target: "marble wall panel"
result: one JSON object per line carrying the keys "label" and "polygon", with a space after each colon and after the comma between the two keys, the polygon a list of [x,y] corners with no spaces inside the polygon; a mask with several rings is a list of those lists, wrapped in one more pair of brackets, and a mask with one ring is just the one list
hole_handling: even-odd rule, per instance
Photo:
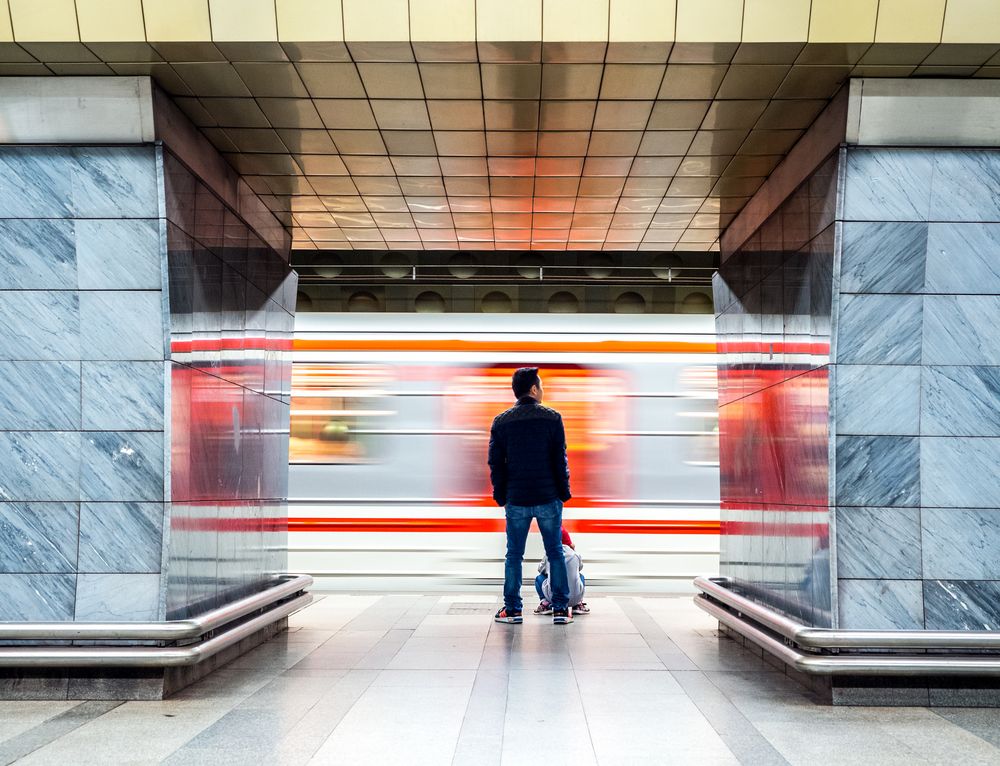
{"label": "marble wall panel", "polygon": [[922,370],[921,421],[921,434],[933,436],[973,436],[1000,437],[1000,367],[970,366],[926,366]]}
{"label": "marble wall panel", "polygon": [[114,361],[84,361],[82,365],[82,427],[87,430],[147,430],[162,431],[164,426],[164,363],[160,361],[138,362]]}
{"label": "marble wall panel", "polygon": [[920,293],[924,288],[928,243],[928,226],[924,223],[890,222],[846,222],[843,226],[843,238],[840,283],[840,291],[846,293],[878,293],[911,294]]}
{"label": "marble wall panel", "polygon": [[928,365],[1000,365],[1000,333],[996,332],[996,318],[1000,316],[1000,295],[929,295],[924,298],[924,317],[922,362]]}
{"label": "marble wall panel", "polygon": [[997,468],[1000,464],[1000,438],[928,437],[920,439],[920,477],[922,502],[926,507],[945,508],[993,508],[997,506],[998,490]]}
{"label": "marble wall panel", "polygon": [[81,359],[79,295],[68,291],[0,291],[0,360],[59,360],[74,361]]}
{"label": "marble wall panel", "polygon": [[86,291],[80,293],[81,358],[93,360],[163,360],[165,351],[161,296],[160,291]]}
{"label": "marble wall panel", "polygon": [[849,579],[918,579],[921,574],[921,511],[915,508],[881,508],[839,507],[837,511],[837,571],[839,577]]}
{"label": "marble wall panel", "polygon": [[162,263],[160,221],[155,219],[89,219],[76,221],[76,258],[79,265],[78,287],[83,290],[160,290],[162,286]]}
{"label": "marble wall panel", "polygon": [[155,152],[145,146],[93,146],[72,148],[73,162],[70,166],[74,218],[159,218],[159,185]]}
{"label": "marble wall panel", "polygon": [[929,228],[925,292],[947,294],[1000,294],[1000,223],[930,223]]}
{"label": "marble wall panel", "polygon": [[75,608],[73,619],[80,621],[148,621],[158,619],[160,578],[158,574],[82,574],[77,575]]}
{"label": "marble wall panel", "polygon": [[844,221],[928,221],[931,210],[931,183],[935,168],[934,156],[929,153],[907,149],[851,147],[847,152],[846,179],[844,193]]}
{"label": "marble wall panel", "polygon": [[921,504],[921,447],[919,438],[900,436],[838,436],[836,443],[836,506],[874,506],[913,507]]}
{"label": "marble wall panel", "polygon": [[77,259],[73,221],[64,219],[0,219],[0,290],[58,290],[75,288],[77,279]]}
{"label": "marble wall panel", "polygon": [[1000,509],[957,509],[923,508],[921,526],[925,544],[923,548],[923,575],[929,579],[991,580],[1000,579]]}
{"label": "marble wall panel", "polygon": [[0,361],[0,381],[4,382],[0,390],[0,430],[74,430],[80,428],[80,362],[52,361]]}
{"label": "marble wall panel", "polygon": [[934,171],[931,189],[931,210],[934,216],[933,220],[944,221],[1000,222],[1000,198],[995,194],[1000,185],[1000,152],[986,150],[940,149],[932,152],[910,151],[910,163],[923,162],[923,156],[918,161],[914,156],[917,152],[934,160]]}
{"label": "marble wall panel", "polygon": [[162,432],[86,432],[82,434],[80,461],[80,498],[89,501],[143,501],[162,502],[164,489],[164,449]]}
{"label": "marble wall panel", "polygon": [[921,360],[922,296],[845,294],[841,296],[837,330],[836,355],[838,364],[919,364]]}
{"label": "marble wall panel", "polygon": [[77,574],[36,574],[0,574],[0,593],[4,594],[0,602],[0,621],[60,621],[73,619],[76,589]]}
{"label": "marble wall panel", "polygon": [[75,206],[71,168],[75,163],[72,147],[48,147],[4,146],[0,152],[0,210],[4,218],[20,219],[43,218],[74,218]]}
{"label": "marble wall panel", "polygon": [[917,366],[865,365],[840,365],[835,367],[835,422],[838,435],[919,435],[921,408],[921,368]]}
{"label": "marble wall panel", "polygon": [[923,586],[926,622],[926,628],[930,630],[1000,630],[1000,581],[988,581],[944,580],[924,579]]}
{"label": "marble wall panel", "polygon": [[76,572],[79,523],[79,509],[77,503],[14,503],[2,502],[0,506],[0,573],[71,573]]}
{"label": "marble wall panel", "polygon": [[160,571],[162,554],[162,538],[164,509],[162,503],[82,503],[80,510],[78,571],[88,573],[151,573]]}
{"label": "marble wall panel", "polygon": [[76,432],[21,431],[17,432],[0,432],[0,500],[51,501],[76,501],[80,494],[80,434]]}
{"label": "marble wall panel", "polygon": [[924,607],[921,580],[869,580],[839,579],[838,586],[839,626],[844,629],[861,630],[915,630],[924,628]]}

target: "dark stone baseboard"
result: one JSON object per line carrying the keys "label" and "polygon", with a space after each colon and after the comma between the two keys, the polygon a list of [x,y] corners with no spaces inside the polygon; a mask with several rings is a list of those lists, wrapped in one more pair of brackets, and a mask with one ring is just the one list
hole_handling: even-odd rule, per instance
{"label": "dark stone baseboard", "polygon": [[156,700],[165,699],[270,639],[287,628],[287,618],[271,624],[197,665],[165,668],[80,668],[30,669],[0,668],[0,700]]}

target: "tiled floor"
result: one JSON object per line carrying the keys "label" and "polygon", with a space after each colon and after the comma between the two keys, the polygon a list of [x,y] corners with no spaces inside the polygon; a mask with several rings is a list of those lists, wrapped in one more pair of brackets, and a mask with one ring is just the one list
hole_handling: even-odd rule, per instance
{"label": "tiled floor", "polygon": [[684,598],[593,596],[592,613],[563,628],[529,614],[521,627],[493,624],[496,599],[481,595],[329,595],[293,618],[291,630],[166,702],[0,702],[0,764],[425,764],[742,764],[1000,764],[1000,711],[910,708],[834,708],[817,705],[803,688],[714,633],[715,623]]}

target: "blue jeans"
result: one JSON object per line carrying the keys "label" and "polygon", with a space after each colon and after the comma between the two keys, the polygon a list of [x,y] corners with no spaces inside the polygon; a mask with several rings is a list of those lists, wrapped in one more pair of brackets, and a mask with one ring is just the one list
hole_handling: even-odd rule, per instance
{"label": "blue jeans", "polygon": [[[535,589],[540,601],[546,601],[543,589],[543,584],[547,578],[547,575],[543,573],[539,573],[535,579]],[[585,577],[581,572],[579,576],[581,583],[585,586]]]}
{"label": "blue jeans", "polygon": [[565,563],[562,553],[561,531],[562,525],[562,502],[555,500],[540,506],[518,506],[510,504],[506,505],[506,523],[507,545],[505,564],[504,601],[506,609],[521,611],[523,605],[520,593],[522,582],[522,569],[525,546],[532,519],[536,520],[541,533],[544,547],[550,563],[554,609],[565,609],[568,605],[568,583]]}

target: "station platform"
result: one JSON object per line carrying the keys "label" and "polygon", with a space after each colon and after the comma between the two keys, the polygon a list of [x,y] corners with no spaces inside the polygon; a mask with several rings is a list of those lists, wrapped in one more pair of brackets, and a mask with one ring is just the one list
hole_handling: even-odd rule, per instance
{"label": "station platform", "polygon": [[564,627],[530,614],[534,602],[526,602],[525,622],[519,626],[495,624],[491,618],[499,600],[486,594],[326,594],[290,620],[291,629],[166,701],[0,701],[0,763],[5,764],[415,764],[728,764],[995,764],[1000,762],[1000,709],[831,707],[819,704],[809,691],[718,633],[716,623],[684,597],[596,594],[589,602],[593,612]]}

